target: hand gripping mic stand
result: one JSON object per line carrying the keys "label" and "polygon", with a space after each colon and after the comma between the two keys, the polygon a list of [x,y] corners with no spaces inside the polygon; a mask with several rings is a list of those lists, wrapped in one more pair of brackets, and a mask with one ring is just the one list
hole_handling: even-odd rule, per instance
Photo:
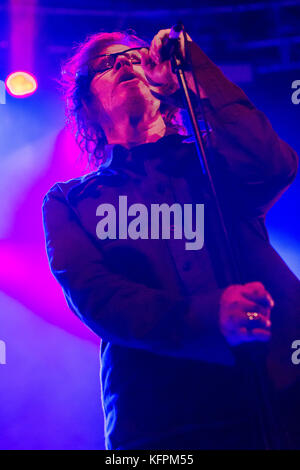
{"label": "hand gripping mic stand", "polygon": [[[205,143],[199,127],[194,107],[192,101],[185,74],[185,70],[191,70],[193,75],[194,83],[198,97],[201,111],[206,126],[207,136],[208,130],[198,86],[193,70],[191,60],[189,64],[180,51],[180,44],[179,39],[173,42],[172,47],[169,52],[172,66],[172,71],[176,74],[181,90],[185,105],[193,131],[197,152],[202,170],[203,174],[207,179],[211,197],[217,212],[217,216],[222,232],[224,245],[222,245],[227,252],[230,265],[229,270],[230,284],[242,284],[242,277],[232,245],[215,186],[209,166],[205,148]],[[247,361],[247,367],[248,375],[251,374],[252,386],[251,391],[257,404],[257,409],[259,417],[259,424],[263,438],[265,449],[284,449],[288,448],[287,439],[283,437],[283,433],[272,409],[271,398],[267,389],[266,379],[257,364],[258,358],[257,354],[258,344],[254,343],[249,343],[238,347],[235,353],[239,353],[238,348],[242,353],[243,360]],[[173,28],[179,38],[179,32],[183,31],[186,46],[187,39],[183,24],[181,24]],[[187,49],[185,46],[185,51],[187,55]]]}

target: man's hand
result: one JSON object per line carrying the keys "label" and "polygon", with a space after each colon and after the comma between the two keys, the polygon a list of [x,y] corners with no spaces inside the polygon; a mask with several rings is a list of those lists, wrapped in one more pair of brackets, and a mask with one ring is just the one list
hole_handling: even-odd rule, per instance
{"label": "man's hand", "polygon": [[[148,54],[143,55],[142,60],[142,64],[147,78],[154,92],[163,95],[167,96],[176,92],[179,88],[178,82],[175,74],[173,74],[170,60],[163,61],[161,55],[161,49],[164,42],[169,36],[170,29],[159,30],[152,40]],[[184,40],[183,33],[180,33],[180,47],[183,54],[184,54]],[[188,37],[190,41],[192,39]]]}
{"label": "man's hand", "polygon": [[[171,29],[165,29],[159,31],[154,37],[150,46],[149,52],[142,56],[142,65],[147,79],[150,85],[150,88],[154,96],[164,101],[164,98],[174,94],[180,87],[176,75],[173,73],[170,60],[162,60],[161,51],[164,41],[168,39]],[[186,77],[189,89],[195,93],[196,91],[193,78],[191,72],[186,72]],[[179,36],[181,55],[185,57],[184,37],[182,31]],[[207,97],[206,95],[199,82],[198,86],[201,98]],[[192,42],[191,38],[187,33],[187,41]],[[178,104],[170,102],[176,106]]]}
{"label": "man's hand", "polygon": [[274,301],[261,282],[252,282],[244,285],[232,285],[226,288],[221,296],[220,309],[220,325],[221,331],[229,343],[233,346],[246,342],[255,341],[268,341],[271,335],[270,330],[271,325],[270,316],[271,310],[274,305]]}

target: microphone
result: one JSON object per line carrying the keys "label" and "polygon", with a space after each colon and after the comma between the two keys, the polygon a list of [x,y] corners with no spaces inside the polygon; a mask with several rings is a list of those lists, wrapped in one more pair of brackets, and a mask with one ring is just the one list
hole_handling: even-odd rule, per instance
{"label": "microphone", "polygon": [[162,45],[160,53],[162,58],[162,61],[169,60],[171,57],[175,49],[179,43],[179,38],[180,34],[183,30],[183,24],[181,23],[176,23],[171,29],[168,38],[165,39],[165,43]]}

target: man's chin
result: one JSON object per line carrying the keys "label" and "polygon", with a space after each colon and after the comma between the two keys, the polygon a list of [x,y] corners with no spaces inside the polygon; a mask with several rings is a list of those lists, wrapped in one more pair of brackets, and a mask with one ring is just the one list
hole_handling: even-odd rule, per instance
{"label": "man's chin", "polygon": [[138,115],[143,114],[147,107],[148,101],[146,96],[142,94],[139,90],[132,90],[132,87],[131,90],[126,90],[126,93],[123,93],[118,96],[117,107],[119,110],[127,114],[136,114]]}
{"label": "man's chin", "polygon": [[131,99],[133,97],[137,98],[139,95],[145,99],[146,99],[150,92],[151,93],[149,88],[141,79],[137,78],[131,78],[131,79],[120,82],[117,86],[115,90],[115,96],[118,100],[121,99],[127,98]]}

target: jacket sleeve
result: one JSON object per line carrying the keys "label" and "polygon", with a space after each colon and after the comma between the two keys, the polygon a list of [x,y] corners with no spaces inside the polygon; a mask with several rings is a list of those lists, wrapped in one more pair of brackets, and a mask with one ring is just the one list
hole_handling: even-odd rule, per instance
{"label": "jacket sleeve", "polygon": [[188,298],[175,296],[168,292],[133,282],[109,270],[104,261],[100,241],[87,234],[76,215],[57,184],[45,196],[43,204],[43,216],[47,253],[52,273],[60,284],[70,308],[88,327],[105,341],[128,347],[143,349],[159,354],[197,359],[226,364],[232,363],[233,358],[225,340],[219,331],[218,324],[218,314],[221,289]]}
{"label": "jacket sleeve", "polygon": [[265,214],[287,187],[291,184],[297,173],[298,157],[295,151],[277,135],[265,114],[256,108],[241,89],[226,78],[220,69],[210,60],[196,43],[189,41],[188,46],[198,84],[207,98],[203,100],[206,116],[212,130],[209,141],[211,150],[213,170],[221,181],[221,185],[231,193],[233,201],[238,201],[246,212],[255,216]]}

